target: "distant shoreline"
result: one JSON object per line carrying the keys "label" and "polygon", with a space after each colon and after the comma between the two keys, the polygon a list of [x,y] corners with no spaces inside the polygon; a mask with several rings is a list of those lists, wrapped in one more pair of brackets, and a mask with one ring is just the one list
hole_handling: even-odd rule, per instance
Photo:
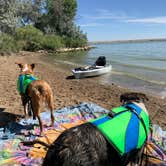
{"label": "distant shoreline", "polygon": [[138,39],[124,40],[119,40],[105,41],[89,41],[89,44],[105,44],[120,43],[128,43],[143,42],[162,42],[166,41],[166,38],[157,38],[159,39],[156,38],[152,39],[154,38],[150,39]]}

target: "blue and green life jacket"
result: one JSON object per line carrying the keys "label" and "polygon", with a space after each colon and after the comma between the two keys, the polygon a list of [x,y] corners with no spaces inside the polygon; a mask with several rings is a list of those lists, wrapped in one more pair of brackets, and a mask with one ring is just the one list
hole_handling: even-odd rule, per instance
{"label": "blue and green life jacket", "polygon": [[37,80],[37,78],[29,74],[25,74],[27,75],[20,75],[17,81],[17,88],[19,93],[24,94],[26,93],[26,90],[28,86],[32,81]]}
{"label": "blue and green life jacket", "polygon": [[139,107],[136,105],[132,103],[126,105],[112,109],[113,115],[114,113],[113,117],[109,116],[110,115],[105,115],[99,118],[90,121],[90,124],[91,123],[97,127],[106,138],[114,147],[121,156],[130,152],[133,150],[141,148],[146,140],[149,132],[149,118],[148,114]]}

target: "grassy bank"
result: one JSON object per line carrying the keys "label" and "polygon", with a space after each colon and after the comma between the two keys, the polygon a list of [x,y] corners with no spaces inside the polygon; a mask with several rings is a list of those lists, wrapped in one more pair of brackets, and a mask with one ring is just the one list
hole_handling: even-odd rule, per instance
{"label": "grassy bank", "polygon": [[61,51],[66,48],[73,48],[73,50],[76,50],[76,48],[84,48],[81,50],[88,49],[87,45],[87,41],[85,38],[81,38],[80,36],[69,37],[63,36],[59,36],[55,34],[44,34],[43,32],[36,28],[30,25],[27,26],[19,28],[17,28],[15,34],[11,35],[12,34],[0,33],[0,53],[7,53],[23,51],[36,51],[40,50],[53,51]]}

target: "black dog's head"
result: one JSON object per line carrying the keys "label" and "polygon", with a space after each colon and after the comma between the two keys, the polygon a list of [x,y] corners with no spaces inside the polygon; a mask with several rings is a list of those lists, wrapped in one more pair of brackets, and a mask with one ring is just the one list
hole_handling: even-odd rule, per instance
{"label": "black dog's head", "polygon": [[144,94],[142,93],[132,92],[130,93],[125,93],[120,96],[120,102],[125,103],[136,102],[140,103],[138,102],[142,102],[145,103],[143,102],[148,101],[148,97]]}

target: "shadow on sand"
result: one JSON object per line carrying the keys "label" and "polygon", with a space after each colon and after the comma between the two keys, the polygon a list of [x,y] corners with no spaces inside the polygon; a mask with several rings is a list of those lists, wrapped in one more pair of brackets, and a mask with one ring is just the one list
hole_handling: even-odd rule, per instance
{"label": "shadow on sand", "polygon": [[5,126],[10,122],[16,122],[20,120],[23,116],[21,115],[13,114],[8,112],[4,112],[5,110],[5,108],[0,107],[0,127],[4,127]]}
{"label": "shadow on sand", "polygon": [[75,79],[74,75],[69,75],[71,76],[67,76],[66,79]]}

